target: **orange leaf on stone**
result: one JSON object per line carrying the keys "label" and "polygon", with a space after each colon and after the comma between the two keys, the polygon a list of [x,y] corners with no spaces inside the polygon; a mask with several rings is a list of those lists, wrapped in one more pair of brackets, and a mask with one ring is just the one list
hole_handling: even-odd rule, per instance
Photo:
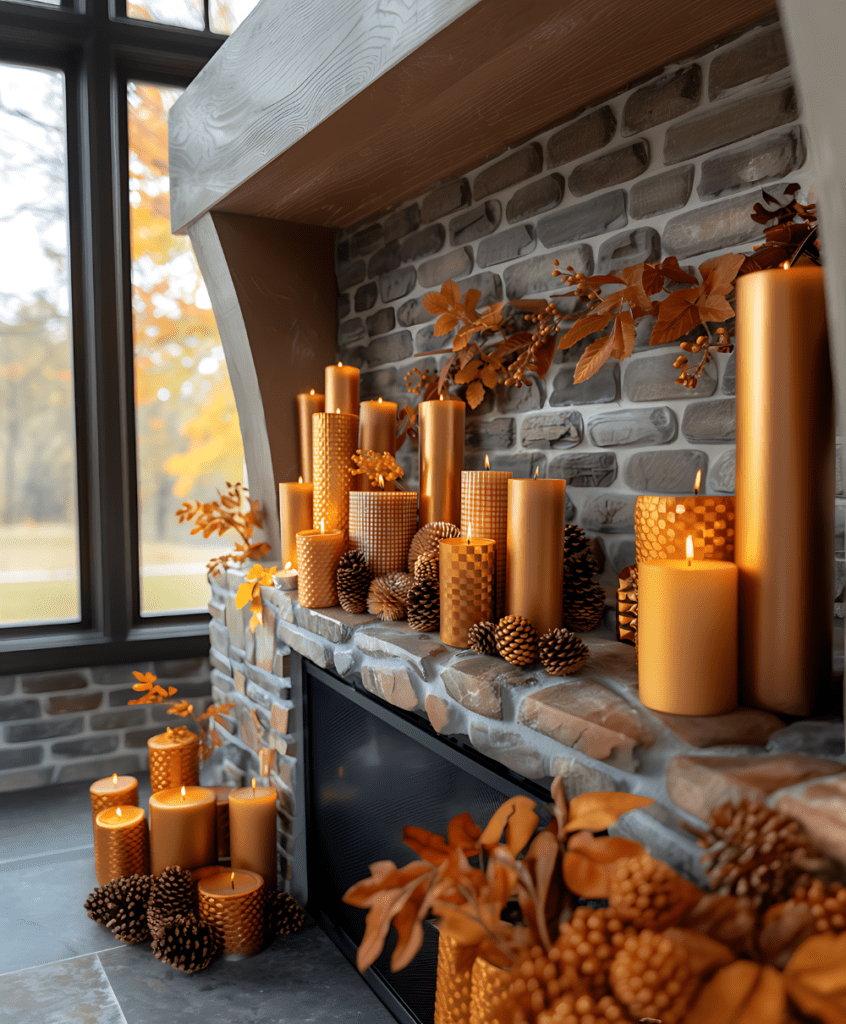
{"label": "orange leaf on stone", "polygon": [[569,806],[569,815],[565,829],[568,832],[582,831],[599,832],[605,831],[618,820],[621,815],[635,809],[650,805],[655,802],[650,798],[626,793],[611,791],[613,792],[594,792],[578,795],[571,800]]}
{"label": "orange leaf on stone", "polygon": [[465,400],[468,406],[472,409],[476,409],[482,402],[485,396],[485,388],[483,383],[479,380],[475,380],[467,386],[465,394]]}
{"label": "orange leaf on stone", "polygon": [[593,341],[585,351],[577,364],[574,376],[574,384],[582,383],[597,373],[612,354],[614,342],[612,334]]}

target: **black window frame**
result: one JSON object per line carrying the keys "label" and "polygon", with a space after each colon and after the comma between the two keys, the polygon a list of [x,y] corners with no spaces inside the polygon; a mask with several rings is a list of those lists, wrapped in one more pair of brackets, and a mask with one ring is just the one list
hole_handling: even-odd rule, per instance
{"label": "black window frame", "polygon": [[80,622],[0,626],[0,675],[64,668],[199,656],[209,652],[208,615],[203,612],[141,617],[135,432],[128,170],[127,85],[129,81],[186,87],[228,37],[209,30],[209,0],[204,0],[205,30],[187,29],[126,17],[126,0],[61,0],[61,7],[29,0],[0,0],[0,62],[63,71],[66,85],[70,282],[76,438],[79,539]]}

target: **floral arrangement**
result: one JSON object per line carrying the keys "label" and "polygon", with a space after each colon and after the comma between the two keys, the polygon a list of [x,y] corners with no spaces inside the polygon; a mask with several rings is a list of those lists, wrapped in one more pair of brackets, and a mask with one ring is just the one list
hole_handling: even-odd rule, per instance
{"label": "floral arrangement", "polygon": [[[199,741],[199,753],[201,760],[206,760],[215,748],[222,745],[218,732],[203,725],[211,719],[225,727],[221,716],[228,714],[235,704],[231,703],[210,705],[208,709],[199,715],[195,715],[193,705],[186,700],[173,700],[179,689],[170,685],[165,689],[157,684],[157,676],[151,672],[143,673],[134,670],[132,674],[137,681],[131,689],[144,695],[127,703],[130,705],[170,703],[167,714],[185,718],[191,717],[198,727]],[[189,731],[185,725],[167,729],[179,736]]]}

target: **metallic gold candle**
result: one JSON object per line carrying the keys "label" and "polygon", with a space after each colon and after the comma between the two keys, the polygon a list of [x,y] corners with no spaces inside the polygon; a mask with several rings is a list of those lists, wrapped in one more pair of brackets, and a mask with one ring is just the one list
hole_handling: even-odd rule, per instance
{"label": "metallic gold candle", "polygon": [[470,627],[478,622],[489,621],[493,618],[496,564],[496,542],[490,538],[447,538],[439,541],[440,581],[440,634],[442,642],[454,647],[469,648],[468,632]]}
{"label": "metallic gold candle", "polygon": [[344,365],[340,361],[337,365],[333,365],[325,367],[325,409],[329,412],[339,412],[357,416],[359,411],[359,394],[360,372],[358,368]]}
{"label": "metallic gold candle", "polygon": [[510,1024],[516,1007],[512,999],[510,990],[512,978],[511,970],[492,964],[484,957],[476,957],[471,972],[471,997],[469,1019],[469,1024]]}
{"label": "metallic gold candle", "polygon": [[508,481],[508,516],[506,570],[506,614],[521,616],[530,621],[541,634],[561,627],[563,614],[563,571],[565,536],[566,481],[554,479],[513,479]]}
{"label": "metallic gold candle", "polygon": [[149,765],[152,793],[181,786],[197,786],[199,779],[199,741],[197,736],[185,727],[168,728],[165,732],[152,737],[148,741]]}
{"label": "metallic gold candle", "polygon": [[251,955],[260,951],[264,942],[264,905],[265,895],[262,877],[253,871],[225,869],[199,879],[197,884],[199,913],[201,919],[213,929],[219,944],[226,954]]}
{"label": "metallic gold candle", "polygon": [[417,492],[407,491],[374,491],[350,493],[349,546],[362,552],[374,576],[382,576],[395,571],[406,572],[409,547],[417,528]]}
{"label": "metallic gold candle", "polygon": [[460,522],[461,504],[461,475],[464,453],[465,405],[463,401],[442,399],[420,402],[419,407],[419,456],[420,462],[419,527],[434,522],[448,522],[458,526]]}
{"label": "metallic gold candle", "polygon": [[[393,402],[385,402],[380,398],[376,401],[366,401],[361,403],[359,412],[360,422],[359,448],[362,452],[373,451],[395,455],[396,449],[397,416],[398,406]],[[360,491],[367,491],[379,489],[378,485],[371,484],[368,476],[364,474],[358,477]],[[392,491],[396,489],[395,481],[386,481],[384,490]]]}
{"label": "metallic gold candle", "polygon": [[89,788],[93,818],[96,818],[97,812],[111,807],[122,806],[138,806],[138,784],[136,778],[129,776],[119,776],[114,773],[111,777],[98,780],[91,784]]}
{"label": "metallic gold candle", "polygon": [[150,799],[151,841],[150,854],[152,874],[159,875],[166,867],[179,866],[188,870],[214,863],[217,855],[216,827],[217,817],[215,793],[210,789],[194,786],[182,787],[155,792]]}
{"label": "metallic gold candle", "polygon": [[277,818],[276,814],[277,796],[274,787],[258,787],[254,786],[232,790],[229,795],[231,867],[255,872],[262,877],[268,889],[277,889]]}
{"label": "metallic gold candle", "polygon": [[346,548],[346,537],[341,531],[318,530],[300,531],[297,535],[299,570],[298,575],[299,590],[298,595],[299,603],[304,607],[312,608],[333,607],[338,604],[336,581],[336,574],[339,561]]}
{"label": "metallic gold candle", "polygon": [[143,809],[136,806],[107,807],[97,813],[94,823],[95,871],[99,886],[103,886],[112,880],[137,874],[146,875],[150,873],[148,828]]}
{"label": "metallic gold candle", "polygon": [[735,561],[739,569],[740,670],[742,702],[783,714],[807,716],[832,702],[831,683],[835,451],[833,405],[822,269],[813,265],[753,272],[737,280],[737,460],[736,481],[737,533]]}
{"label": "metallic gold candle", "polygon": [[303,482],[311,483],[313,476],[312,461],[313,455],[313,445],[312,432],[313,428],[312,415],[325,411],[325,399],[323,394],[317,394],[313,389],[308,393],[302,393],[297,395],[300,444],[300,472]]}
{"label": "metallic gold candle", "polygon": [[327,412],[314,415],[314,479],[313,526],[317,529],[323,520],[327,530],[339,530],[346,536],[348,527],[349,501],[352,479],[351,473],[354,467],[352,457],[356,452],[358,440],[358,416],[346,413]]}
{"label": "metallic gold candle", "polygon": [[462,537],[475,536],[491,537],[496,543],[496,584],[494,615],[497,619],[505,615],[507,529],[508,511],[508,481],[513,477],[510,471],[487,471],[464,471],[461,475],[461,517],[460,528]]}
{"label": "metallic gold candle", "polygon": [[313,504],[314,484],[305,482],[301,478],[298,483],[282,483],[278,484],[281,545],[281,563],[284,567],[290,561],[292,568],[297,569],[296,533],[302,530],[307,530],[313,528]]}
{"label": "metallic gold candle", "polygon": [[736,528],[735,496],[694,495],[678,497],[641,495],[636,499],[635,514],[636,555],[638,562],[653,558],[680,558],[685,556],[685,543],[688,536],[692,537],[696,559],[734,561]]}
{"label": "metallic gold candle", "polygon": [[434,1024],[469,1024],[471,992],[471,968],[459,968],[459,955],[461,951],[455,939],[440,931],[438,943],[437,976],[434,1015]]}

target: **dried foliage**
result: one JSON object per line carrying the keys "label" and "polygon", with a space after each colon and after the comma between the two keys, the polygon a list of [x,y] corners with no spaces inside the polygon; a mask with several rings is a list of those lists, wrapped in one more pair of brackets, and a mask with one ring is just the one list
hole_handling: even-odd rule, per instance
{"label": "dried foliage", "polygon": [[254,633],[257,626],[263,623],[263,606],[261,586],[275,587],[274,575],[277,569],[276,565],[267,569],[257,563],[251,567],[244,583],[239,586],[235,597],[236,608],[240,609],[249,604],[251,613],[249,624],[250,631]]}
{"label": "dried foliage", "polygon": [[[241,538],[241,542],[236,544],[232,552],[211,559],[206,566],[211,575],[217,575],[228,566],[242,563],[247,560],[258,561],[270,550],[270,544],[263,542],[253,542],[252,537],[255,529],[264,526],[259,501],[249,499],[247,488],[239,483],[232,484],[227,481],[225,493],[218,492],[219,500],[205,503],[185,501],[175,514],[180,523],[195,521],[190,535],[201,534],[205,539],[215,535],[221,536],[230,530],[235,530]],[[242,511],[245,500],[249,506],[247,511]]]}
{"label": "dried foliage", "polygon": [[384,488],[385,482],[398,481],[404,476],[404,472],[390,452],[363,451],[359,450],[351,457],[357,468],[351,471],[351,476],[367,475],[371,486]]}

